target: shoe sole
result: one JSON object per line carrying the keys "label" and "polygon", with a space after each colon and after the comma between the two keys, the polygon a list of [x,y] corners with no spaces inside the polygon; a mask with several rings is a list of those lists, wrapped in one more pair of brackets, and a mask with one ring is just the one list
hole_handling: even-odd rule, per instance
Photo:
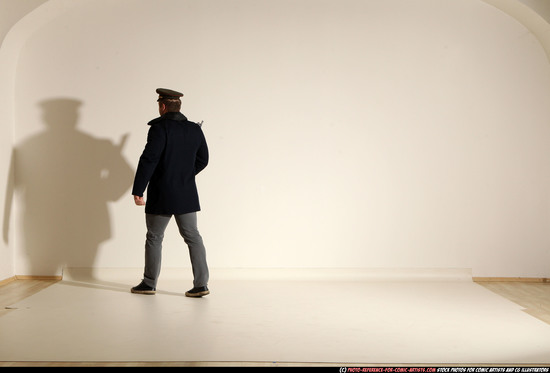
{"label": "shoe sole", "polygon": [[209,294],[211,293],[207,290],[208,291],[204,291],[196,293],[191,293],[187,292],[186,291],[185,296],[190,297],[201,297]]}
{"label": "shoe sole", "polygon": [[138,294],[150,295],[154,295],[155,293],[155,291],[143,290],[137,290],[131,289],[131,293]]}

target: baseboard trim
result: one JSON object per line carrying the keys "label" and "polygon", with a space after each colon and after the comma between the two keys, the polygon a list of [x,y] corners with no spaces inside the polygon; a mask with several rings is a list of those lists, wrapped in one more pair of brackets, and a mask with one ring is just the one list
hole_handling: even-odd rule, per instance
{"label": "baseboard trim", "polygon": [[12,277],[7,278],[3,280],[0,280],[0,286],[2,286],[12,282],[16,280],[16,276],[12,276]]}
{"label": "baseboard trim", "polygon": [[535,283],[550,283],[550,278],[538,278],[516,277],[473,277],[473,282],[512,282]]}
{"label": "baseboard trim", "polygon": [[17,280],[48,280],[52,281],[56,280],[58,281],[62,280],[62,276],[43,276],[25,275],[16,275],[15,278]]}
{"label": "baseboard trim", "polygon": [[21,280],[28,280],[49,281],[60,281],[62,280],[62,276],[43,276],[23,275],[18,275],[3,279],[5,280],[0,280],[0,286],[6,285],[14,281]]}
{"label": "baseboard trim", "polygon": [[[542,278],[520,277],[472,277],[472,282],[511,282],[534,283],[550,283],[550,278]],[[2,286],[17,280],[31,280],[54,281],[61,281],[63,278],[63,276],[46,276],[24,275],[17,275],[5,279],[0,281],[0,286]]]}

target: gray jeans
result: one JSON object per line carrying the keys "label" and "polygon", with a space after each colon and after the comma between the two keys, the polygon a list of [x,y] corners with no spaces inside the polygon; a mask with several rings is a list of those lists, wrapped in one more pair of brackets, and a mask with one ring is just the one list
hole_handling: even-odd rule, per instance
{"label": "gray jeans", "polygon": [[[196,287],[207,286],[209,278],[209,272],[206,260],[206,250],[201,236],[197,227],[197,214],[195,212],[187,214],[174,215],[179,231],[188,247],[189,251],[194,279],[193,286]],[[147,231],[145,247],[145,259],[144,282],[155,289],[161,269],[162,245],[165,230],[172,216],[173,215],[162,215],[146,214],[146,219]]]}

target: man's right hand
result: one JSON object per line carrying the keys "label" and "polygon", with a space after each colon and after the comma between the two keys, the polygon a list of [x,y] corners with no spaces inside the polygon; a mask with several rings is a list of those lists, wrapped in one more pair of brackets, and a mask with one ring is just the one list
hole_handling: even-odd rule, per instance
{"label": "man's right hand", "polygon": [[144,197],[142,197],[134,195],[134,201],[137,206],[144,206],[145,204],[145,202]]}

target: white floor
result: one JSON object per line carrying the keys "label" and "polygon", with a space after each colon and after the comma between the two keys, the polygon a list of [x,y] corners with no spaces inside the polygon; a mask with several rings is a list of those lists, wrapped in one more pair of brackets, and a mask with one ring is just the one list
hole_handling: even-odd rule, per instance
{"label": "white floor", "polygon": [[95,279],[65,274],[64,280],[10,307],[15,310],[0,318],[0,361],[86,361],[273,362],[363,364],[367,365],[408,364],[434,365],[447,364],[531,364],[547,366],[550,362],[550,325],[528,315],[517,305],[472,282],[468,274],[457,272],[401,272],[397,275],[382,271],[316,270],[212,271],[209,296],[200,299],[186,298],[183,293],[191,287],[188,269],[163,271],[156,296],[130,294],[129,289],[140,281],[141,270],[99,271]]}

